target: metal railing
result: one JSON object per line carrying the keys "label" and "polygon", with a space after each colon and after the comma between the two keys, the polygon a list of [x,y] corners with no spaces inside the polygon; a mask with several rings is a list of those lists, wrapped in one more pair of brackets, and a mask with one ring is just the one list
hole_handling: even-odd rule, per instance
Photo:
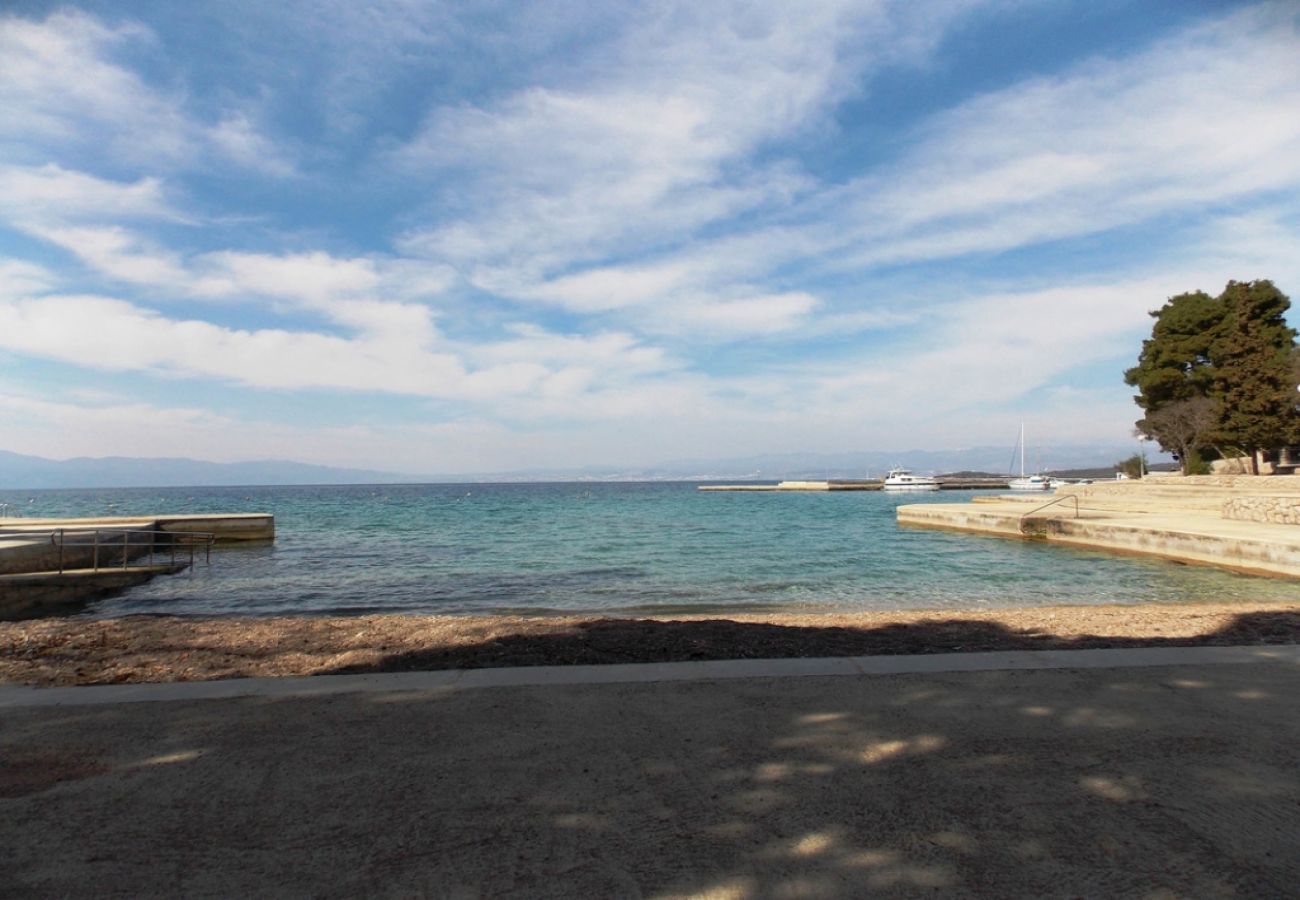
{"label": "metal railing", "polygon": [[1022,532],[1024,531],[1026,520],[1034,514],[1053,506],[1064,502],[1068,500],[1074,502],[1074,517],[1078,519],[1080,507],[1077,496],[1072,494],[1066,494],[1055,497],[1051,500],[1021,515],[1019,519],[1019,527]]}
{"label": "metal railing", "polygon": [[[62,575],[68,568],[90,569],[96,572],[111,569],[151,568],[165,561],[174,567],[181,563],[193,566],[201,548],[204,562],[210,564],[211,548],[216,535],[206,532],[169,532],[147,529],[59,529],[49,532],[51,543],[58,548],[58,572]],[[90,566],[82,565],[88,549]]]}
{"label": "metal railing", "polygon": [[22,518],[22,508],[9,503],[0,503],[0,518]]}

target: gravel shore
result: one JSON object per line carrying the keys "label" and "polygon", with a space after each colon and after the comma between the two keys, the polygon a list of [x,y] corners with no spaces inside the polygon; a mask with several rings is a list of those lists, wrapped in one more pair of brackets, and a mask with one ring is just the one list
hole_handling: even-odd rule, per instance
{"label": "gravel shore", "polygon": [[1300,602],[1290,604],[1238,604],[1070,606],[968,611],[925,611],[816,615],[783,614],[664,618],[368,615],[349,617],[218,618],[138,616],[107,620],[68,618],[0,623],[0,682],[49,685],[190,681],[228,678],[492,667],[990,651],[994,650],[1300,643]]}

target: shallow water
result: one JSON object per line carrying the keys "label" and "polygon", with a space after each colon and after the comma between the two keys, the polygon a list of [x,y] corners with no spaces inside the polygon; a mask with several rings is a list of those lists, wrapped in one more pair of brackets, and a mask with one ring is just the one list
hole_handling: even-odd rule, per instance
{"label": "shallow water", "polygon": [[275,615],[378,612],[457,613],[552,612],[666,613],[766,611],[813,612],[1151,602],[1298,600],[1300,591],[1295,582],[991,537],[898,527],[893,512],[899,503],[967,501],[969,491],[899,496],[876,492],[700,493],[692,483],[548,483],[373,486],[257,487],[0,492],[0,501],[20,506],[28,517],[210,512],[272,512],[278,521],[275,544],[216,549],[210,563],[91,605],[88,614],[106,616],[144,613]]}

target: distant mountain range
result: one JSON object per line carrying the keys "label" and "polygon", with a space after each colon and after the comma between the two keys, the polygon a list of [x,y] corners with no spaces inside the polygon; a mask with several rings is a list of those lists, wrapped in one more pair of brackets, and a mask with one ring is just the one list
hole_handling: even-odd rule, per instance
{"label": "distant mountain range", "polygon": [[[221,463],[179,458],[83,457],[59,461],[0,450],[0,489],[336,484],[376,484],[440,482],[693,480],[697,481],[864,478],[881,476],[891,466],[902,464],[921,474],[965,471],[1007,473],[1012,463],[1010,447],[980,447],[950,450],[869,451],[827,454],[801,453],[765,455],[727,459],[689,459],[642,467],[597,466],[569,469],[535,469],[493,473],[457,474],[418,474],[342,468],[276,460]],[[1046,446],[1030,455],[1029,470],[1105,469],[1136,452],[1135,444]],[[1151,447],[1147,457],[1153,462],[1169,459]]]}
{"label": "distant mountain range", "polygon": [[377,471],[339,468],[286,461],[257,461],[221,463],[180,458],[82,457],[65,460],[55,460],[0,451],[0,488],[15,489],[60,488],[217,486],[275,484],[281,485],[304,484],[385,483],[410,481],[412,477]]}
{"label": "distant mountain range", "polygon": [[[1019,466],[1010,446],[964,448],[947,450],[867,451],[827,454],[801,453],[766,455],[724,460],[687,460],[670,463],[655,469],[695,480],[711,480],[725,478],[771,479],[788,478],[826,479],[880,477],[892,466],[903,465],[918,473],[941,474],[962,471],[1004,474]],[[1134,455],[1138,448],[1135,444],[1065,445],[1038,448],[1027,454],[1027,471],[1109,468],[1115,463]],[[1169,459],[1150,445],[1147,454],[1151,461]]]}

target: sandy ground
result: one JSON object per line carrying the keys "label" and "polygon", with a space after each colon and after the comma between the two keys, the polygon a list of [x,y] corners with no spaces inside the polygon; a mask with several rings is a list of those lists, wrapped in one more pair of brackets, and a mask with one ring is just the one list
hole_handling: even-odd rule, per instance
{"label": "sandy ground", "polygon": [[0,721],[0,897],[209,897],[674,898],[1013,897],[1292,898],[1300,875],[1295,839],[1300,827],[1299,665],[1255,663],[1133,668],[501,688],[10,709]]}
{"label": "sandy ground", "polygon": [[995,650],[1287,643],[1300,643],[1300,604],[1233,604],[1048,607],[1025,609],[824,615],[777,615],[660,619],[567,617],[419,616],[390,615],[316,618],[204,618],[140,616],[109,620],[66,618],[0,624],[0,682],[51,685],[207,680],[221,678],[540,665],[593,664],[751,658],[815,657]]}

